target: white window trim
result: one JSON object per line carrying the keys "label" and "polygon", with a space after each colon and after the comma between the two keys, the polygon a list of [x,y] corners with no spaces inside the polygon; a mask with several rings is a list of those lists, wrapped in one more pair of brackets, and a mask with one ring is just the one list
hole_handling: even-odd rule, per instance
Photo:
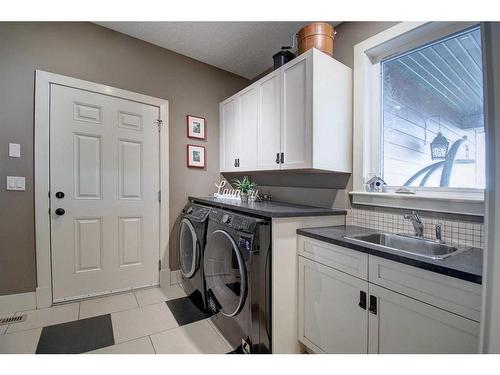
{"label": "white window trim", "polygon": [[[380,63],[372,63],[368,51],[372,50],[385,43],[412,32],[424,30],[429,27],[430,33],[456,28],[459,24],[427,22],[402,22],[354,46],[353,121],[353,188],[352,195],[354,204],[394,207],[473,215],[484,215],[484,189],[451,189],[421,188],[415,189],[416,195],[405,195],[394,193],[373,193],[364,191],[364,183],[367,177],[373,174],[380,175]],[[461,27],[467,27],[466,23],[461,23]]]}

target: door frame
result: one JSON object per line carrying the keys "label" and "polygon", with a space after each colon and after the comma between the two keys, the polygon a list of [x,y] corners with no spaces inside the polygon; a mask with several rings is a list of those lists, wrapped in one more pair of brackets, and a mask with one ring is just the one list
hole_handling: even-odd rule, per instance
{"label": "door frame", "polygon": [[37,283],[36,294],[37,308],[52,307],[52,262],[51,255],[50,210],[50,151],[49,146],[50,124],[50,93],[51,85],[61,85],[137,102],[158,107],[161,121],[160,142],[160,195],[161,193],[159,228],[160,239],[159,258],[161,262],[160,277],[160,285],[170,285],[169,255],[168,251],[169,237],[169,145],[168,100],[153,97],[105,85],[48,72],[36,69],[35,74],[34,148],[35,233]]}

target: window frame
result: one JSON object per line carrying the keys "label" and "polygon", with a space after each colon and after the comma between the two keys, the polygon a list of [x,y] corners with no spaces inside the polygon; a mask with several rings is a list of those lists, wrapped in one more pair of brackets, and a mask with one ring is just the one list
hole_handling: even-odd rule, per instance
{"label": "window frame", "polygon": [[[349,194],[353,195],[353,203],[429,210],[443,212],[452,212],[461,214],[484,215],[484,189],[459,188],[421,187],[411,187],[415,194],[403,196],[396,193],[378,193],[364,192],[364,182],[370,176],[374,175],[381,176],[381,128],[382,124],[381,107],[382,94],[381,73],[381,61],[391,56],[397,56],[416,47],[477,24],[477,22],[402,22],[354,46],[353,119],[353,191]],[[388,190],[395,190],[397,186],[388,186]],[[373,51],[379,54],[374,57]],[[429,207],[429,201],[434,203]]]}

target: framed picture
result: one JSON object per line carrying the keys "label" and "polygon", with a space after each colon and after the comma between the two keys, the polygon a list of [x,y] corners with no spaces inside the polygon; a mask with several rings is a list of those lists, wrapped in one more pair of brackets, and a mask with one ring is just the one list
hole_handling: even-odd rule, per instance
{"label": "framed picture", "polygon": [[190,115],[187,115],[187,134],[188,138],[201,139],[206,139],[206,135],[205,128],[206,121],[204,118]]}
{"label": "framed picture", "polygon": [[204,168],[205,166],[205,147],[203,146],[188,144],[187,147],[187,163],[188,167],[200,168]]}

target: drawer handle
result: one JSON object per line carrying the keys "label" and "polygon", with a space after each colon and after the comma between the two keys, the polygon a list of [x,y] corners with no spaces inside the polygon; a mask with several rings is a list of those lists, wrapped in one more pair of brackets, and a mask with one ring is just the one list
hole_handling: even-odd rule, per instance
{"label": "drawer handle", "polygon": [[368,311],[373,314],[376,315],[377,315],[377,298],[376,296],[370,295],[370,305]]}
{"label": "drawer handle", "polygon": [[359,302],[359,307],[365,310],[366,310],[367,304],[366,296],[366,292],[362,291],[360,291]]}

